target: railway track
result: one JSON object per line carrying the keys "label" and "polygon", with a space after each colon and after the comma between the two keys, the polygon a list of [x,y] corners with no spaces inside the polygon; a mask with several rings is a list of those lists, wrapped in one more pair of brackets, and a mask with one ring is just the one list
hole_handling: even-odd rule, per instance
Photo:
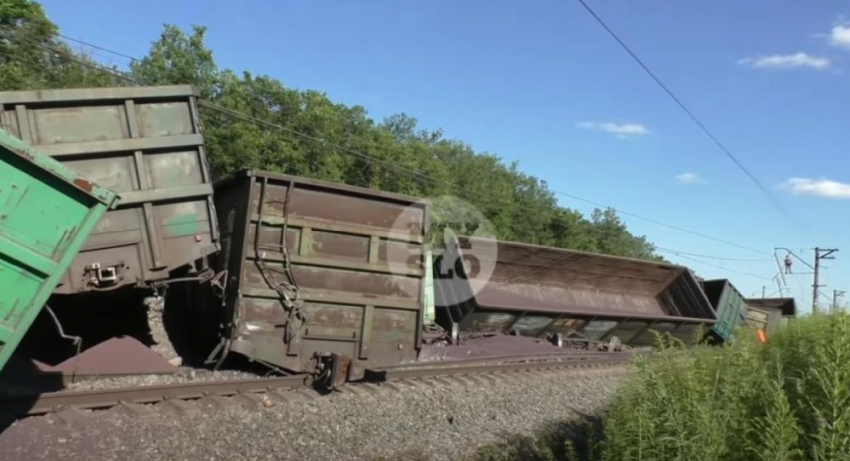
{"label": "railway track", "polygon": [[[186,383],[76,391],[61,391],[32,395],[0,398],[0,409],[14,417],[36,416],[67,410],[101,410],[122,406],[139,411],[139,407],[166,402],[179,408],[187,402],[205,399],[216,399],[240,397],[250,402],[261,404],[272,399],[290,399],[295,395],[305,398],[321,396],[318,392],[310,390],[311,381],[308,374],[295,376]],[[623,352],[619,353],[596,353],[566,354],[562,353],[417,363],[370,371],[366,381],[345,384],[340,391],[354,393],[372,390],[386,383],[424,380],[466,376],[477,376],[544,370],[594,368],[627,364],[636,354]]]}

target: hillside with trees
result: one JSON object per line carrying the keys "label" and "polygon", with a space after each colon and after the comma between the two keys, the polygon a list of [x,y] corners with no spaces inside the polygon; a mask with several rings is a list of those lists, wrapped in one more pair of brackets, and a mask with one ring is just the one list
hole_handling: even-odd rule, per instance
{"label": "hillside with trees", "polygon": [[[363,107],[335,103],[320,91],[290,89],[278,78],[220,68],[205,43],[205,27],[195,27],[188,32],[167,24],[146,55],[132,62],[127,70],[105,69],[89,56],[69,46],[58,34],[58,27],[48,19],[40,4],[27,0],[0,0],[0,90],[10,90],[133,85],[193,84],[207,104],[201,108],[201,118],[212,173],[219,178],[235,170],[251,167],[429,198],[455,195],[473,206],[491,222],[497,236],[502,239],[640,258],[660,259],[645,237],[632,235],[613,210],[596,210],[588,217],[560,205],[546,182],[522,172],[516,163],[506,164],[497,155],[477,151],[462,141],[445,138],[440,130],[419,128],[416,119],[401,113],[376,122]],[[221,107],[262,121],[236,117]]]}

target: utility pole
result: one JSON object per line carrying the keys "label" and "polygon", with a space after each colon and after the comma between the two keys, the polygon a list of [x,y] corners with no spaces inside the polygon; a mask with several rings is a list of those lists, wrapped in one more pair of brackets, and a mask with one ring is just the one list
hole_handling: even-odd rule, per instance
{"label": "utility pole", "polygon": [[766,298],[766,286],[763,285],[762,288],[762,298]]}
{"label": "utility pole", "polygon": [[830,314],[833,314],[838,308],[838,298],[844,296],[846,293],[846,291],[833,290],[833,300],[830,312]]}
{"label": "utility pole", "polygon": [[815,247],[814,276],[813,287],[812,314],[818,314],[818,302],[819,288],[825,286],[819,284],[819,280],[820,260],[829,260],[834,259],[833,253],[839,250],[835,248],[823,248]]}

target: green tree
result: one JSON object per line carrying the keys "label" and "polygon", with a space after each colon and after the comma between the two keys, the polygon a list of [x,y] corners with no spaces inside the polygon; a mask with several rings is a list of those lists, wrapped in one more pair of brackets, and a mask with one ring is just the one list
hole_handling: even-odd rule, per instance
{"label": "green tree", "polygon": [[193,84],[203,98],[212,98],[218,86],[219,72],[213,58],[213,52],[205,46],[206,27],[193,26],[192,32],[189,36],[176,26],[166,24],[158,40],[154,42],[147,56],[140,60],[132,63],[130,67],[135,78],[142,82],[152,85],[184,84],[189,83]]}
{"label": "green tree", "polygon": [[[402,113],[376,123],[363,107],[338,104],[319,91],[290,89],[276,78],[219,68],[205,41],[206,28],[194,25],[188,33],[173,25],[166,25],[147,55],[129,65],[133,80],[147,84],[193,84],[203,101],[200,112],[210,166],[217,178],[242,168],[258,168],[434,199],[437,204],[444,196],[462,198],[465,208],[474,208],[492,224],[493,232],[501,239],[642,258],[656,258],[653,247],[645,238],[632,235],[613,210],[595,211],[589,220],[576,211],[561,207],[545,182],[521,172],[517,163],[507,164],[494,154],[479,152],[461,141],[444,138],[441,130],[421,130],[416,119]],[[74,53],[57,35],[57,26],[48,20],[39,4],[29,0],[0,0],[0,90],[127,85],[127,80],[115,77],[114,70],[102,70],[87,56]],[[246,115],[239,118],[221,108]]]}
{"label": "green tree", "polygon": [[16,90],[117,85],[117,81],[112,73],[101,70],[88,56],[75,53],[57,37],[58,29],[46,16],[42,8],[38,3],[28,0],[0,0],[0,90]]}

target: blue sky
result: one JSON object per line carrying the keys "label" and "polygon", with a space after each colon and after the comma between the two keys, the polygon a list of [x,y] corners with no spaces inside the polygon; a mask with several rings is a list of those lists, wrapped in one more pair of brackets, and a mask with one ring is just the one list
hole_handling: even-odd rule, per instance
{"label": "blue sky", "polygon": [[[671,261],[686,264],[705,277],[730,277],[745,295],[775,291],[773,247],[790,247],[811,261],[813,246],[844,248],[824,273],[825,293],[850,288],[850,248],[848,240],[850,192],[850,22],[850,2],[748,1],[744,2],[587,0],[596,11],[764,184],[792,217],[786,217],[754,186],[606,34],[575,1],[500,1],[484,0],[412,2],[250,1],[240,2],[148,0],[143,8],[138,1],[119,0],[78,2],[43,1],[47,14],[67,35],[134,56],[143,56],[165,23],[209,26],[208,41],[220,66],[274,76],[292,87],[321,90],[339,102],[363,105],[376,120],[401,111],[418,118],[424,128],[442,128],[447,136],[468,142],[478,150],[494,153],[547,181],[551,188],[763,251],[767,256],[624,216],[630,228],[663,248],[724,258],[755,259],[760,261],[731,261],[694,257],[702,263],[665,253]],[[811,302],[811,276],[795,275],[787,284],[806,312]],[[560,195],[561,204],[588,213],[593,206]]]}

